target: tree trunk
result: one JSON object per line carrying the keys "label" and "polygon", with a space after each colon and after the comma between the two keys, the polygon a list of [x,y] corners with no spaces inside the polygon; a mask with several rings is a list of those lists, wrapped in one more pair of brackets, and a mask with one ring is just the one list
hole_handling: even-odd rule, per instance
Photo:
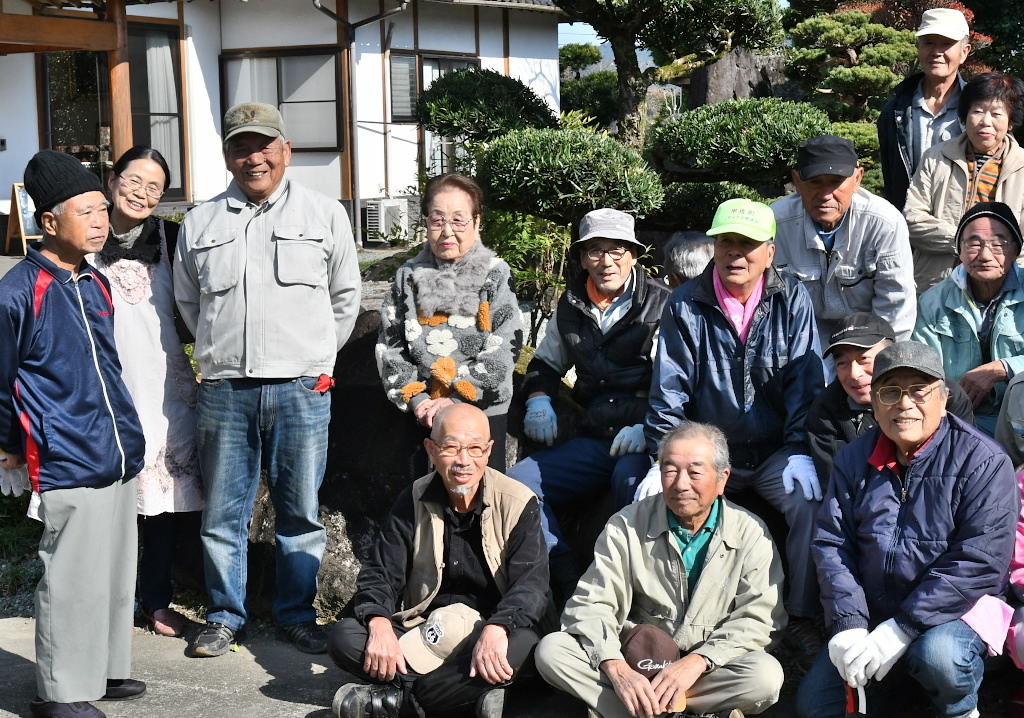
{"label": "tree trunk", "polygon": [[610,33],[606,36],[612,48],[618,79],[618,98],[619,112],[617,122],[617,139],[628,146],[642,149],[646,127],[646,100],[648,81],[640,69],[635,47],[636,34],[632,32]]}

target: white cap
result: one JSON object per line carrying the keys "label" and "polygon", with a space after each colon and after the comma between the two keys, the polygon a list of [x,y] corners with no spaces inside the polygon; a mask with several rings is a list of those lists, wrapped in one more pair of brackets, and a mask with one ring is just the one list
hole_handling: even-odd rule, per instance
{"label": "white cap", "polygon": [[964,15],[961,11],[949,8],[938,8],[925,11],[922,15],[921,24],[916,33],[918,37],[929,35],[939,35],[955,41],[961,40],[969,35],[970,31],[968,24]]}

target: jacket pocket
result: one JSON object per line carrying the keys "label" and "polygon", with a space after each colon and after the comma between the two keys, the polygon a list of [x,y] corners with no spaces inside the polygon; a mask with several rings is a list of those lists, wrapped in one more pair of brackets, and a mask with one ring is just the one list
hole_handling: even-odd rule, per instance
{"label": "jacket pocket", "polygon": [[275,227],[275,245],[277,281],[284,285],[300,284],[315,287],[322,283],[326,275],[326,262],[323,250],[323,245],[326,234],[322,228],[299,225],[290,225]]}
{"label": "jacket pocket", "polygon": [[235,229],[209,230],[198,238],[195,244],[196,261],[201,293],[208,294],[222,292],[236,286],[239,280],[240,268],[238,253],[240,249],[240,243],[236,241],[237,233]]}
{"label": "jacket pocket", "polygon": [[877,264],[876,257],[872,251],[865,254],[862,261],[859,265],[855,266],[846,265],[837,267],[834,274],[837,281],[844,289],[856,286],[865,280],[869,280],[874,278],[877,272]]}
{"label": "jacket pocket", "polygon": [[54,426],[53,416],[44,416],[42,420],[42,429],[45,442],[46,454],[44,461],[65,461],[73,458],[82,452],[75,450],[74,442],[68,438],[76,434],[67,427]]}

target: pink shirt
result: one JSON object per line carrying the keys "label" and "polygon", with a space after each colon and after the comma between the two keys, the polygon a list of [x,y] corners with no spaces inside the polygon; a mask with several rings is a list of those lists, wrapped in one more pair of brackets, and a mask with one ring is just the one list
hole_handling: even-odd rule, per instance
{"label": "pink shirt", "polygon": [[717,271],[713,271],[712,274],[715,293],[721,308],[739,336],[741,343],[745,344],[753,315],[763,292],[764,280],[763,273],[759,278],[745,305],[729,293],[722,282]]}

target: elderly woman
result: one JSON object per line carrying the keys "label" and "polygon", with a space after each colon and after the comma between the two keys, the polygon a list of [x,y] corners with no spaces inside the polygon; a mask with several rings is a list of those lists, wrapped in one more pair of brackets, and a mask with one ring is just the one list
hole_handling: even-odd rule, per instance
{"label": "elderly woman", "polygon": [[958,381],[974,404],[976,427],[993,436],[1006,382],[1024,368],[1024,271],[1015,264],[1023,246],[1021,232],[1016,216],[1005,203],[983,201],[968,210],[960,223],[954,238],[961,264],[945,279],[922,295],[918,307],[918,320],[911,338],[936,348],[942,358],[947,381]]}
{"label": "elderly woman", "polygon": [[958,261],[953,239],[958,224],[965,211],[979,202],[997,201],[1006,203],[1018,217],[1024,209],[1024,152],[1010,133],[1024,121],[1024,84],[1019,79],[995,72],[980,75],[964,85],[958,107],[958,113],[966,131],[958,137],[933,147],[925,153],[908,192],[904,213],[908,224],[918,295],[948,275]]}
{"label": "elderly woman", "polygon": [[[489,464],[500,472],[505,470],[506,417],[512,394],[512,374],[522,341],[522,321],[508,265],[480,242],[481,189],[474,180],[458,174],[445,174],[429,180],[420,203],[427,230],[425,249],[399,269],[381,310],[381,328],[376,352],[379,372],[389,399],[403,411],[411,413],[426,439],[437,411],[455,402],[472,403],[488,415],[493,444]],[[418,441],[411,462],[412,478],[427,473],[427,455]],[[465,447],[469,456],[475,458],[472,447]]]}
{"label": "elderly woman", "polygon": [[114,165],[108,184],[111,198],[110,233],[102,250],[89,259],[109,279],[116,316],[115,339],[125,382],[140,417],[146,441],[145,466],[137,477],[140,544],[141,548],[138,585],[141,610],[155,634],[170,636],[181,635],[187,623],[185,617],[170,608],[172,593],[171,574],[178,534],[190,530],[198,535],[199,511],[205,507],[196,454],[196,380],[181,343],[192,340],[177,319],[171,277],[171,262],[179,225],[153,214],[170,180],[169,168],[160,152],[142,144],[126,151]]}

